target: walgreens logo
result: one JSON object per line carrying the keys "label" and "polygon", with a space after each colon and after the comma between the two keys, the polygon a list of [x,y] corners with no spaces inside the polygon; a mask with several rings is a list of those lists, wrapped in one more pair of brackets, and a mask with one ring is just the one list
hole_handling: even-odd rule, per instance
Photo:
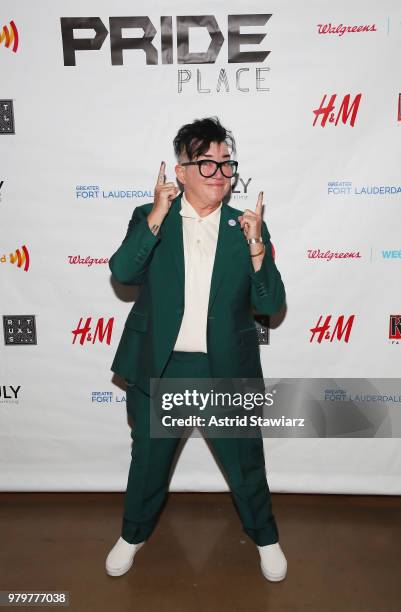
{"label": "walgreens logo", "polygon": [[307,249],[307,259],[321,259],[326,261],[330,261],[333,259],[360,259],[361,255],[359,251],[336,251],[315,249]]}
{"label": "walgreens logo", "polygon": [[376,24],[367,25],[351,26],[347,26],[342,24],[336,25],[329,23],[325,24],[318,24],[317,26],[318,34],[335,34],[339,36],[343,36],[346,33],[374,32],[377,32]]}
{"label": "walgreens logo", "polygon": [[84,257],[80,255],[69,255],[68,260],[69,264],[75,265],[76,264],[81,264],[90,267],[94,264],[96,265],[103,264],[107,264],[109,260],[108,258],[94,258],[88,255],[89,256]]}

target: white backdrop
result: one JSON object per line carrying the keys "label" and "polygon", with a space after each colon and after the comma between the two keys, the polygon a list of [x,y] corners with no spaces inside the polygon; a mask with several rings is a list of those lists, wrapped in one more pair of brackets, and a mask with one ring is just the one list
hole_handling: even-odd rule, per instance
{"label": "white backdrop", "polygon": [[[394,1],[279,1],[152,1],[143,13],[131,2],[2,0],[1,25],[8,28],[0,44],[0,101],[12,100],[16,133],[7,133],[8,115],[3,104],[0,140],[0,248],[1,316],[35,315],[37,344],[14,346],[0,342],[0,489],[14,491],[33,490],[125,491],[130,459],[131,441],[123,392],[112,380],[111,363],[135,292],[112,282],[107,260],[120,244],[135,206],[151,201],[160,160],[167,160],[167,178],[174,179],[173,139],[180,126],[195,119],[216,114],[237,140],[240,180],[230,204],[239,208],[254,207],[259,189],[265,192],[265,217],[276,252],[276,261],[286,286],[288,310],[282,325],[271,331],[269,344],[260,346],[265,377],[331,377],[392,378],[400,376],[401,343],[388,338],[389,317],[401,310],[400,269],[400,171],[399,62],[401,42],[401,6]],[[266,439],[265,448],[268,479],[271,491],[345,493],[401,493],[401,447],[399,439]],[[76,65],[64,65],[60,17],[98,17],[109,31],[109,17],[148,16],[156,30],[157,64],[147,65],[142,49],[123,51],[123,65],[112,65],[109,34],[100,48],[76,51]],[[225,40],[214,63],[177,63],[176,16],[214,15]],[[227,491],[227,484],[202,438],[187,440],[175,471],[169,490]],[[259,32],[267,35],[257,44],[241,43],[241,51],[271,51],[263,62],[228,62],[228,15],[262,15],[273,15],[263,24],[241,27],[241,34]],[[311,327],[331,313],[334,324],[340,315],[356,315],[349,341],[311,341]],[[314,111],[336,94],[334,118],[348,93],[351,103],[361,94],[355,120],[316,122]],[[171,64],[161,63],[160,16],[173,16],[173,56]],[[190,52],[205,52],[211,39],[205,28],[190,28]],[[113,323],[110,343],[93,339],[96,324],[100,318]],[[92,335],[81,344],[73,334],[81,318],[91,317]],[[334,259],[307,257],[310,250],[360,254]],[[363,31],[323,32],[319,25],[370,26]],[[29,254],[29,269],[17,265],[10,255],[25,246]],[[124,28],[122,37],[142,37],[143,30]],[[17,49],[10,43],[11,21],[19,33]],[[74,37],[94,38],[94,30],[74,30]],[[217,91],[219,73],[226,76],[228,85]],[[102,260],[95,263],[73,263],[76,257]],[[245,68],[240,74],[240,90],[236,88],[236,71]],[[187,79],[179,92],[179,73]],[[342,190],[330,182],[346,183]]]}

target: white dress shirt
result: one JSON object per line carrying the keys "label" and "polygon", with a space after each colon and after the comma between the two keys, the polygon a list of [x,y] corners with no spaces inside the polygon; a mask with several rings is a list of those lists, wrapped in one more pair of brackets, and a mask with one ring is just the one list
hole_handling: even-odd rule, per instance
{"label": "white dress shirt", "polygon": [[180,213],[182,217],[184,255],[185,265],[185,295],[184,312],[180,329],[174,348],[175,351],[186,351],[207,352],[207,339],[206,335],[208,306],[211,280],[217,243],[222,203],[212,212],[204,217],[200,216],[182,193]]}

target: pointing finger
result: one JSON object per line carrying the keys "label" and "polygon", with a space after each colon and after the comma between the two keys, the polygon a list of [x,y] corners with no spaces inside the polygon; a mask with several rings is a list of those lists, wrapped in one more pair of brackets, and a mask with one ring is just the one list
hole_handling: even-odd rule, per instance
{"label": "pointing finger", "polygon": [[162,161],[160,167],[157,180],[157,184],[159,185],[163,185],[165,182],[165,163],[166,162]]}
{"label": "pointing finger", "polygon": [[263,198],[263,191],[261,191],[260,193],[259,191],[258,199],[256,204],[255,213],[259,216],[263,215],[262,214]]}

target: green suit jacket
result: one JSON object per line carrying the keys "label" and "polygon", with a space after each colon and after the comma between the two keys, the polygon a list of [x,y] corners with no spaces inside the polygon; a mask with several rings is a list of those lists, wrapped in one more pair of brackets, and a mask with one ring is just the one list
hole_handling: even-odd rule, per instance
{"label": "green suit jacket", "polygon": [[[142,285],[139,297],[130,310],[111,368],[116,373],[131,383],[135,383],[143,389],[149,390],[149,377],[160,378],[177,339],[184,311],[184,284],[185,280],[181,206],[182,192],[173,201],[157,235],[151,232],[146,219],[154,203],[141,205],[135,208],[124,240],[108,262],[113,275],[120,283],[128,285]],[[262,314],[269,315],[278,311],[285,301],[285,291],[281,276],[273,259],[269,233],[264,220],[262,226],[262,236],[266,249],[260,270],[254,271],[248,245],[244,237],[237,217],[244,212],[223,203],[221,210],[220,223],[209,297],[207,324],[207,348],[211,377],[234,378],[263,378],[257,330],[253,315],[253,309]],[[236,220],[235,224],[229,223],[230,219]]]}

